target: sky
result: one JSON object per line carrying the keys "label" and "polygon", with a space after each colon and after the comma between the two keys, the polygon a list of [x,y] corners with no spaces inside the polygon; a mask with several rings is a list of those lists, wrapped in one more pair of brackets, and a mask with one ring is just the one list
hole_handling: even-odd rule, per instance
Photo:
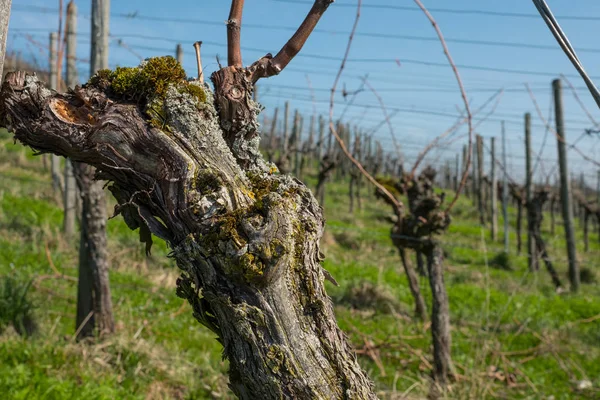
{"label": "sky", "polygon": [[[424,0],[446,38],[449,50],[458,68],[472,109],[476,110],[501,88],[505,91],[475,116],[476,132],[484,136],[486,148],[490,146],[490,137],[496,137],[496,149],[500,150],[501,121],[505,121],[508,174],[517,181],[524,177],[524,113],[532,113],[532,141],[536,167],[535,178],[540,182],[548,177],[553,183],[557,168],[556,138],[545,127],[525,87],[528,83],[546,119],[553,122],[551,81],[564,73],[575,87],[580,98],[593,117],[600,121],[600,112],[579,77],[529,0],[505,0],[501,2],[486,0]],[[381,97],[391,118],[392,129],[408,166],[429,142],[455,124],[464,107],[455,78],[432,26],[412,0],[364,0],[357,29],[336,96],[335,115],[340,116],[346,107],[345,120],[364,132],[373,132],[386,150],[394,151],[390,131],[376,95],[368,89],[358,93],[349,107],[351,96],[343,98],[341,88],[351,92],[360,89],[364,76]],[[217,56],[226,63],[226,25],[230,3],[223,0],[113,0],[111,6],[109,67],[137,65],[142,58],[175,53],[176,44],[181,43],[185,52],[183,65],[189,77],[197,74],[193,43],[201,39],[203,64],[207,75],[218,68]],[[312,113],[328,116],[330,91],[340,65],[357,12],[356,0],[338,0],[330,6],[300,53],[279,76],[258,81],[259,101],[264,105],[267,116],[287,101],[305,116],[304,135]],[[248,0],[245,6],[242,24],[242,53],[244,64],[249,65],[268,52],[276,54],[303,20],[313,1],[306,0]],[[48,34],[58,29],[58,0],[14,0],[9,28],[8,49],[21,52],[23,59],[37,59],[42,66],[48,57]],[[596,0],[547,0],[591,77],[600,85],[600,3]],[[567,140],[590,158],[600,161],[600,134],[585,135],[584,130],[595,127],[566,84],[562,86]],[[89,77],[90,1],[74,0],[78,7],[78,50],[80,80]],[[456,154],[461,153],[467,131],[465,126],[450,137],[455,140],[429,152],[426,163],[440,166],[449,161],[454,165]],[[583,173],[589,186],[596,186],[599,167],[571,149],[568,153],[570,172],[578,177]],[[487,154],[484,161],[488,170],[490,158]]]}

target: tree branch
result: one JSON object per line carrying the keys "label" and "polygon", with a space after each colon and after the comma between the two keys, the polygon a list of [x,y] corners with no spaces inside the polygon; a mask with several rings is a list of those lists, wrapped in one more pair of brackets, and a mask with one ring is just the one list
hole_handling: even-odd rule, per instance
{"label": "tree branch", "polygon": [[297,54],[301,49],[317,24],[321,17],[333,0],[316,0],[307,16],[293,36],[283,47],[273,59],[272,64],[279,72],[284,69],[287,65]]}
{"label": "tree branch", "polygon": [[[438,136],[425,147],[419,154],[412,168],[410,175],[412,177],[414,176],[418,167],[429,151],[439,144],[442,139],[458,130],[463,124],[467,122],[468,117],[464,117],[462,112],[455,124],[445,131],[445,132]],[[489,116],[493,114],[500,100],[504,90],[501,89],[496,92],[477,109],[473,112],[473,116],[477,115],[481,111],[486,107],[489,102],[495,98],[497,99],[491,110],[474,126],[474,129],[486,120]]]}
{"label": "tree branch", "polygon": [[581,100],[578,94],[576,89],[572,84],[568,78],[563,74],[561,74],[560,77],[563,81],[565,81],[571,90],[575,99],[579,105],[585,113],[595,127],[599,127],[600,125],[592,115],[590,112]]}
{"label": "tree branch", "polygon": [[362,4],[362,0],[358,0],[356,16],[348,41],[345,53],[331,90],[329,114],[329,128],[339,145],[345,155],[358,169],[376,188],[380,190],[394,208],[397,213],[402,209],[402,205],[394,195],[392,194],[372,176],[368,173],[359,160],[353,157],[339,133],[335,127],[333,120],[336,88],[346,63],[360,16],[360,12]]}
{"label": "tree branch", "polygon": [[432,25],[439,39],[449,63],[451,66],[456,78],[465,107],[465,111],[467,115],[468,133],[469,131],[467,158],[461,180],[454,197],[446,209],[447,214],[451,210],[457,201],[466,183],[471,163],[472,141],[473,128],[472,123],[472,115],[464,86],[459,72],[450,53],[443,35],[437,23],[434,18],[420,0],[413,0],[424,13]]}
{"label": "tree branch", "polygon": [[243,66],[242,62],[241,47],[241,33],[242,15],[244,4],[244,0],[232,0],[230,12],[227,24],[228,66],[233,66],[239,68]]}
{"label": "tree branch", "polygon": [[403,154],[399,145],[397,142],[394,131],[393,126],[383,99],[375,89],[371,86],[366,77],[362,78],[362,82],[367,86],[376,97],[379,103],[389,129],[393,144],[396,150],[397,155],[402,165],[404,160]]}
{"label": "tree branch", "polygon": [[315,0],[314,4],[306,17],[298,29],[294,34],[282,48],[274,58],[270,53],[255,62],[249,69],[253,84],[259,79],[268,77],[279,74],[300,51],[322,16],[329,6],[335,0]]}

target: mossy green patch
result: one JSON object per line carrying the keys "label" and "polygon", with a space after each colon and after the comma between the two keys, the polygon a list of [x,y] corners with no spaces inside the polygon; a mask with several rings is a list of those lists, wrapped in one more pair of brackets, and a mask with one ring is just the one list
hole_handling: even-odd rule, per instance
{"label": "mossy green patch", "polygon": [[304,226],[300,221],[296,221],[294,225],[294,230],[293,234],[294,242],[294,257],[297,262],[301,262],[304,250],[304,243],[306,239],[306,230]]}
{"label": "mossy green patch", "polygon": [[94,74],[90,79],[88,83],[93,86],[100,87],[109,86],[113,78],[113,72],[109,69],[101,69]]}
{"label": "mossy green patch", "polygon": [[244,277],[247,281],[251,282],[263,276],[265,271],[265,266],[256,256],[251,253],[246,253],[240,257],[239,264]]}
{"label": "mossy green patch", "polygon": [[155,127],[160,129],[164,129],[167,121],[166,114],[164,107],[164,102],[160,98],[155,98],[152,102],[147,105],[145,113],[150,119],[150,124]]}
{"label": "mossy green patch", "polygon": [[187,84],[189,85],[180,86],[178,89],[180,93],[186,93],[197,99],[199,103],[205,103],[207,99],[206,93],[203,88],[197,85],[191,84]]}
{"label": "mossy green patch", "polygon": [[141,72],[138,68],[122,67],[117,67],[108,77],[112,91],[116,94],[123,97],[134,98],[140,97],[150,88],[146,88],[142,85]]}
{"label": "mossy green patch", "polygon": [[261,174],[253,172],[248,172],[246,173],[248,180],[249,178],[252,188],[252,195],[255,200],[255,209],[262,209],[262,199],[270,193],[277,191],[280,185],[280,181],[270,176],[262,176]]}
{"label": "mossy green patch", "polygon": [[278,239],[274,238],[269,244],[269,253],[272,257],[277,258],[281,257],[286,252],[286,248],[284,244]]}
{"label": "mossy green patch", "polygon": [[157,57],[148,59],[138,67],[117,67],[114,71],[106,70],[101,70],[90,79],[90,84],[98,86],[104,83],[108,83],[113,94],[119,97],[138,101],[142,102],[146,102],[155,97],[164,98],[169,85],[182,85],[185,81],[185,72],[179,63],[171,56]]}
{"label": "mossy green patch", "polygon": [[153,94],[161,97],[165,96],[169,85],[174,84],[179,84],[187,78],[184,70],[180,63],[177,62],[176,59],[170,56],[165,56],[148,59],[139,72],[139,83]]}
{"label": "mossy green patch", "polygon": [[266,362],[269,367],[273,373],[278,374],[285,365],[286,359],[285,354],[281,348],[277,345],[271,345],[268,350],[266,357]]}
{"label": "mossy green patch", "polygon": [[139,67],[118,67],[113,71],[106,69],[99,71],[89,80],[89,84],[105,90],[109,88],[109,95],[116,98],[134,101],[144,106],[151,125],[164,130],[167,125],[164,103],[169,86],[173,86],[181,93],[185,93],[196,99],[198,104],[206,103],[207,94],[201,86],[186,81],[186,75],[181,65],[171,56],[148,58]]}

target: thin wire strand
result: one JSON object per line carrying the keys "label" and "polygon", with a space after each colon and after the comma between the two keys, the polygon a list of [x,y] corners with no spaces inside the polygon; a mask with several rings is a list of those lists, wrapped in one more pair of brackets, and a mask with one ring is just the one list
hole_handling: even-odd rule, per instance
{"label": "thin wire strand", "polygon": [[598,107],[600,108],[600,93],[587,73],[576,54],[567,37],[553,15],[550,9],[544,0],[532,0],[546,24],[562,49],[580,74],[587,86]]}

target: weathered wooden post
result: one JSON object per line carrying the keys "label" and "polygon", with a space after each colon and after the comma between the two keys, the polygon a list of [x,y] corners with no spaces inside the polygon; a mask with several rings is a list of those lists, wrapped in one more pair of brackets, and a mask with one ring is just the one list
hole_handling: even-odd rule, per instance
{"label": "weathered wooden post", "polygon": [[588,207],[584,208],[583,224],[584,244],[584,251],[587,253],[589,250],[589,218],[592,214],[588,211]]}
{"label": "weathered wooden post", "polygon": [[507,165],[506,142],[505,125],[503,120],[501,123],[502,149],[503,165],[504,167],[503,178],[502,187],[503,185],[502,194],[502,202],[503,222],[504,230],[503,234],[504,242],[504,252],[508,255],[509,249],[509,232],[508,209],[508,191],[507,182],[508,184],[507,170],[508,166]]}
{"label": "weathered wooden post", "polygon": [[[359,209],[361,208],[360,201],[360,192],[359,181],[361,174],[354,164],[351,164],[349,174],[350,174],[349,187],[349,212],[353,213],[354,209],[354,205],[355,199]],[[352,151],[352,156],[361,163],[362,154],[361,147],[361,138],[359,132],[355,129],[354,136],[354,141]]]}
{"label": "weathered wooden post", "polygon": [[[586,217],[585,216],[586,213],[585,206],[579,202],[578,213],[579,224],[580,228],[583,227],[584,223]],[[584,199],[587,197],[587,193],[585,180],[585,176],[583,172],[580,173],[579,184],[579,189],[582,194]]]}
{"label": "weathered wooden post", "polygon": [[472,147],[471,161],[472,170],[471,168],[472,190],[472,194],[471,198],[474,204],[478,206],[478,189],[477,187],[478,183],[477,164],[478,160],[477,159],[477,134],[475,146]]}
{"label": "weathered wooden post", "polygon": [[315,151],[314,150],[315,142],[314,144],[315,129],[314,131],[315,119],[315,114],[312,114],[310,118],[309,127],[309,132],[307,144],[304,153],[304,158],[305,162],[309,164],[309,168],[312,168],[313,164]]}
{"label": "weathered wooden post", "polygon": [[554,99],[556,132],[557,132],[557,143],[559,163],[560,183],[560,193],[565,235],[566,239],[569,264],[569,276],[571,287],[571,291],[577,292],[580,284],[580,278],[579,269],[576,256],[576,248],[573,225],[573,211],[571,205],[569,173],[568,168],[563,113],[562,94],[561,79],[557,79],[552,82]]}
{"label": "weathered wooden post", "polygon": [[476,135],[476,145],[477,163],[476,178],[477,182],[476,186],[477,190],[477,203],[479,211],[480,222],[481,226],[485,226],[486,221],[485,216],[484,198],[483,165],[483,137],[480,135]]}
{"label": "weathered wooden post", "polygon": [[281,156],[279,157],[283,157],[288,151],[288,144],[289,128],[288,124],[289,120],[289,102],[287,101],[285,102],[284,111],[284,122],[283,135],[282,142],[280,148],[281,152]]}
{"label": "weathered wooden post", "polygon": [[525,135],[525,157],[526,161],[525,182],[525,188],[526,196],[525,200],[527,213],[526,212],[527,224],[527,249],[528,267],[531,272],[537,270],[536,253],[533,232],[533,218],[530,205],[533,193],[531,150],[531,117],[530,113],[526,113],[524,117]]}
{"label": "weathered wooden post", "polygon": [[[50,89],[58,90],[57,62],[58,46],[58,32],[51,32],[49,36],[49,65]],[[52,186],[55,193],[60,192],[62,188],[60,173],[60,158],[53,153],[50,158],[51,160],[51,168]]]}
{"label": "weathered wooden post", "polygon": [[300,169],[302,156],[302,138],[302,118],[300,115],[298,110],[295,110],[293,131],[294,141],[293,146],[294,156],[294,174],[296,178],[301,179],[301,173]]}
{"label": "weathered wooden post", "polygon": [[[597,177],[596,198],[596,204],[597,210],[600,210],[600,169],[597,173]],[[598,239],[600,242],[600,212],[597,212],[596,219],[596,226],[598,235]]]}
{"label": "weathered wooden post", "polygon": [[[551,193],[550,204],[550,232],[553,236],[555,233],[555,220],[556,206],[557,194],[556,190],[552,190],[554,191]],[[558,185],[555,184],[553,188],[553,189],[558,189]]]}
{"label": "weathered wooden post", "polygon": [[596,195],[596,202],[600,207],[600,170],[598,170],[597,173],[597,178]]}
{"label": "weathered wooden post", "polygon": [[[79,256],[79,270],[76,327],[78,338],[88,337],[94,335],[96,330],[102,335],[113,333],[115,329],[109,280],[107,249],[106,226],[107,217],[105,193],[103,188],[104,182],[94,180],[95,169],[87,164],[77,163],[73,167],[82,198],[81,234]],[[92,0],[91,7],[91,62],[90,69],[91,75],[102,69],[108,68],[108,47],[110,4],[109,0]]]}
{"label": "weathered wooden post", "polygon": [[[467,156],[468,150],[467,145],[463,145],[462,158],[462,162],[461,171],[465,171],[467,167]],[[468,184],[466,184],[464,188],[465,196],[472,199],[472,194]],[[471,164],[474,164],[474,160],[471,158],[472,161]],[[469,177],[467,174],[467,181]],[[471,178],[472,180],[472,175]]]}
{"label": "weathered wooden post", "polygon": [[319,127],[318,140],[318,144],[316,150],[318,161],[319,161],[319,163],[323,156],[325,148],[324,136],[325,126],[325,122],[323,116],[319,115],[318,121]]}
{"label": "weathered wooden post", "polygon": [[274,154],[276,150],[276,131],[278,119],[278,108],[276,107],[274,111],[273,117],[269,134],[269,139],[267,151],[267,157],[269,162],[273,162]]}
{"label": "weathered wooden post", "polygon": [[[76,35],[77,27],[77,8],[74,1],[70,1],[67,7],[66,36],[66,86],[73,89],[77,83],[76,50],[76,45],[77,39]],[[66,159],[64,173],[64,190],[63,203],[64,207],[63,228],[63,232],[66,237],[71,237],[75,233],[76,213],[76,201],[77,189],[72,164],[70,159]]]}
{"label": "weathered wooden post", "polygon": [[458,187],[460,179],[460,155],[457,153],[455,156],[455,172],[453,182],[453,190],[456,191],[458,190]]}
{"label": "weathered wooden post", "polygon": [[0,78],[2,78],[3,74],[4,61],[6,53],[6,45],[8,29],[9,22],[10,18],[11,4],[11,0],[0,0]]}
{"label": "weathered wooden post", "polygon": [[179,64],[183,65],[183,55],[184,55],[182,46],[178,43],[176,46],[176,58]]}
{"label": "weathered wooden post", "polygon": [[498,195],[497,190],[496,164],[495,147],[495,137],[491,137],[491,155],[490,153],[491,160],[491,225],[491,237],[494,242],[497,238],[497,229],[498,231],[497,222],[498,216],[497,203],[497,199]]}

